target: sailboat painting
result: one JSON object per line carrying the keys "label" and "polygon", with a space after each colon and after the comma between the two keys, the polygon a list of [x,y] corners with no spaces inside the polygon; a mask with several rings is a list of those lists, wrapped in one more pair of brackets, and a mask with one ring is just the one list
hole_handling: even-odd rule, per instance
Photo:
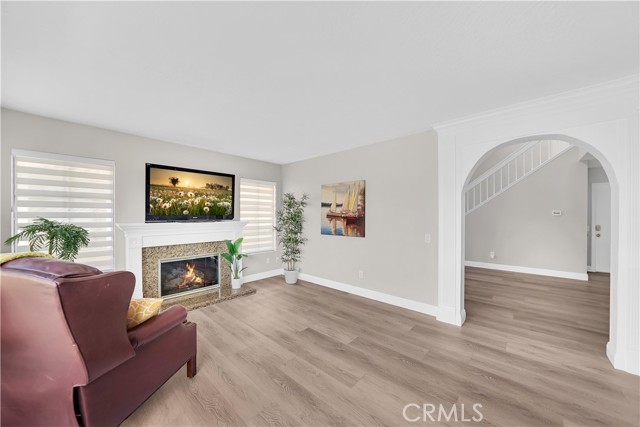
{"label": "sailboat painting", "polygon": [[321,188],[321,234],[325,235],[329,235],[353,237],[365,237],[365,179],[356,181],[322,185]]}

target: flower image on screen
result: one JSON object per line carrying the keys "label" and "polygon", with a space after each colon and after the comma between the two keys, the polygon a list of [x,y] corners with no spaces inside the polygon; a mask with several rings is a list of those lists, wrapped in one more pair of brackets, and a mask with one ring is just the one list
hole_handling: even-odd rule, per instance
{"label": "flower image on screen", "polygon": [[185,217],[210,218],[232,218],[233,212],[233,187],[234,177],[230,175],[180,170],[176,168],[172,169],[163,167],[148,166],[148,199],[147,216],[155,219]]}

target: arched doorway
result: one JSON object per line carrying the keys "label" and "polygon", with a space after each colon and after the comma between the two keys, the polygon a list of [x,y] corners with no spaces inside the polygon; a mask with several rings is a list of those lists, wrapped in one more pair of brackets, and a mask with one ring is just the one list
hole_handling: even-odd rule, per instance
{"label": "arched doorway", "polygon": [[[560,134],[534,135],[504,142],[486,150],[469,171],[462,188],[461,216],[462,248],[462,309],[467,319],[500,329],[504,324],[514,328],[522,327],[534,330],[545,330],[550,338],[556,332],[569,341],[574,338],[563,329],[562,323],[579,323],[588,318],[593,334],[599,337],[589,351],[604,351],[610,332],[607,328],[614,320],[609,306],[615,303],[607,275],[592,275],[590,282],[587,275],[588,241],[585,229],[588,222],[588,163],[580,160],[587,158],[603,167],[613,190],[617,195],[617,181],[606,158],[592,146],[579,139]],[[618,205],[608,204],[609,213],[617,212]],[[617,241],[618,236],[608,236],[613,231],[607,226],[607,237]]]}
{"label": "arched doorway", "polygon": [[611,256],[611,304],[610,339],[607,345],[607,356],[615,368],[640,375],[640,272],[637,261],[640,257],[640,170],[637,166],[640,161],[640,116],[638,112],[640,83],[638,75],[572,91],[434,125],[438,138],[438,231],[438,321],[461,326],[465,319],[463,286],[464,268],[463,200],[462,191],[471,171],[479,160],[494,147],[522,138],[553,134],[575,139],[576,145],[584,147],[600,160],[611,180],[612,227]]}

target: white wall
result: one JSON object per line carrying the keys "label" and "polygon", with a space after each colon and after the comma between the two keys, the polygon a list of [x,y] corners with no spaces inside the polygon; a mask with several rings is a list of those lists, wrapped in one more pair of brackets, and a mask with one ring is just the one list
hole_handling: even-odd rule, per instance
{"label": "white wall", "polygon": [[587,266],[591,266],[591,250],[592,252],[591,243],[591,234],[592,200],[591,196],[592,192],[592,183],[608,183],[609,181],[605,171],[602,167],[592,167],[588,169],[588,186],[587,190],[588,198],[587,219],[588,229],[589,229],[587,237]]}
{"label": "white wall", "polygon": [[[437,139],[434,131],[422,133],[335,154],[285,165],[282,174],[284,192],[305,193],[311,195],[306,212],[306,235],[309,240],[304,249],[301,272],[326,279],[423,303],[435,305],[437,301]],[[366,180],[366,238],[320,235],[320,185],[353,180]],[[431,234],[431,244],[425,244],[425,233]],[[358,270],[364,271],[364,279],[358,279]]]}
{"label": "white wall", "polygon": [[[587,232],[587,191],[585,184],[587,177],[587,165],[578,160],[578,148],[572,148],[476,210],[466,215],[465,222],[466,229],[465,240],[466,260],[485,263],[586,274]],[[551,216],[552,210],[562,210],[562,216]],[[496,259],[490,259],[489,251],[495,251]]]}
{"label": "white wall", "polygon": [[[1,183],[0,192],[1,207],[0,236],[3,243],[10,235],[11,149],[20,149],[50,152],[84,157],[113,160],[116,164],[115,177],[115,219],[116,223],[145,222],[145,162],[236,174],[236,191],[239,191],[239,181],[242,177],[277,182],[279,200],[281,184],[281,166],[273,164],[175,144],[47,118],[6,109],[2,109]],[[274,252],[253,255],[245,261],[248,268],[244,274],[253,274],[279,267],[275,262]],[[116,268],[124,268],[124,245],[122,233],[116,230]],[[236,192],[235,215],[239,220],[239,198]],[[1,251],[9,251],[6,245]],[[270,264],[265,263],[270,257]]]}

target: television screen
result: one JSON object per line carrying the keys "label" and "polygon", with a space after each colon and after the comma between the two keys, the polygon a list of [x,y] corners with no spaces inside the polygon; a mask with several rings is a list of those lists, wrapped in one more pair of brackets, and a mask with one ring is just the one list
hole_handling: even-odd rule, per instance
{"label": "television screen", "polygon": [[234,189],[235,175],[150,164],[146,164],[146,222],[169,221],[189,221],[234,219]]}

